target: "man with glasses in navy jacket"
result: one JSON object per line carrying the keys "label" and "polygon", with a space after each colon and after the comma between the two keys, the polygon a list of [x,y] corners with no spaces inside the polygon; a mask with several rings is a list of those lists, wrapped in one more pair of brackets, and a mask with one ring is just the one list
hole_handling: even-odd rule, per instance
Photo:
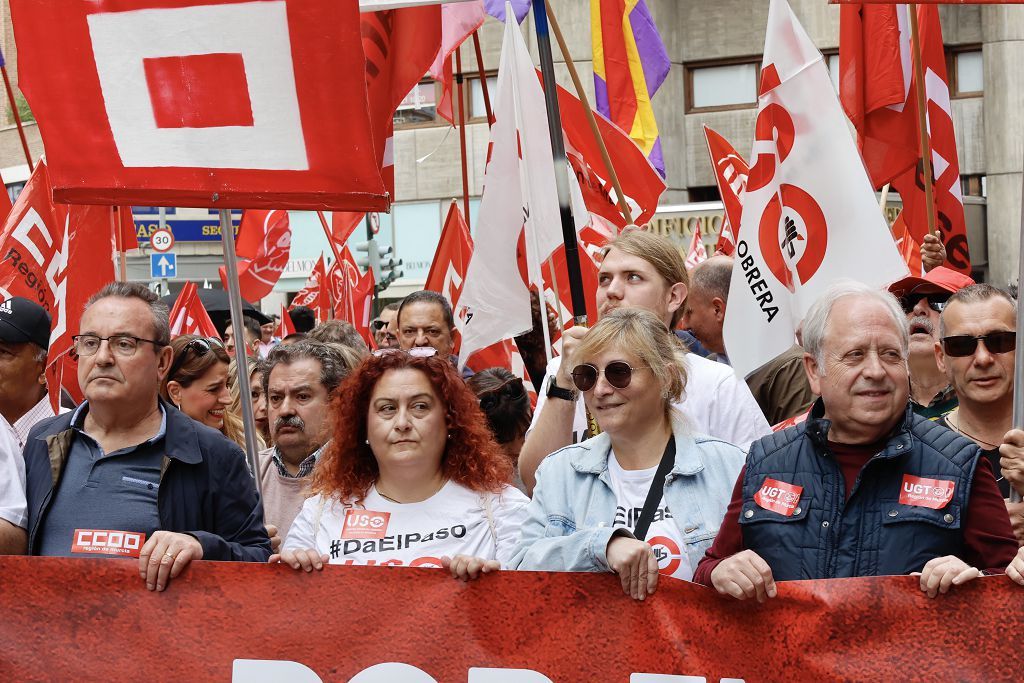
{"label": "man with glasses in navy jacket", "polygon": [[265,561],[271,553],[259,497],[241,449],[217,431],[197,423],[158,397],[158,388],[172,360],[167,308],[143,285],[112,282],[89,300],[74,342],[79,382],[87,400],[73,412],[40,422],[30,433],[24,453],[26,462],[29,554],[72,557],[138,557],[140,575],[150,590],[163,590],[192,560]]}

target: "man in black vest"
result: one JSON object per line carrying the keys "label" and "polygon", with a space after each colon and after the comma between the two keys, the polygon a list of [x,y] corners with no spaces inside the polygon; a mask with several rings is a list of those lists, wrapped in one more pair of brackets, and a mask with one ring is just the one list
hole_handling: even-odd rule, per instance
{"label": "man in black vest", "polygon": [[757,598],[761,602],[777,594],[774,581],[920,573],[920,587],[931,598],[980,575],[982,570],[1001,571],[1015,557],[1017,545],[991,467],[975,443],[913,413],[908,406],[908,336],[901,308],[893,296],[852,281],[841,281],[828,288],[811,308],[803,322],[804,366],[813,392],[820,396],[806,422],[753,443],[718,537],[696,569],[694,580],[739,599]]}

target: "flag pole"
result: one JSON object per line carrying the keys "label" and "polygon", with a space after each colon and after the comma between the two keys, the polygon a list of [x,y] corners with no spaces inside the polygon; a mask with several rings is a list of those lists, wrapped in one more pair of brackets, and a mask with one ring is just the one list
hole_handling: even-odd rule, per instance
{"label": "flag pole", "polygon": [[258,492],[262,495],[261,475],[260,475],[250,381],[245,343],[242,304],[239,286],[238,270],[233,228],[230,209],[220,210],[221,235],[227,278],[231,324],[235,341],[235,355],[238,385],[241,402],[242,419],[244,428],[246,453]]}
{"label": "flag pole", "polygon": [[936,223],[936,210],[933,191],[933,183],[931,159],[931,148],[927,124],[927,104],[922,63],[922,53],[917,8],[917,4],[909,4],[908,8],[910,17],[912,52],[914,67],[914,74],[923,175],[923,180],[927,210],[927,217],[928,233],[939,237]]}
{"label": "flag pole", "polygon": [[[1018,343],[1015,348],[1015,370],[1012,414],[1012,429],[1024,429],[1024,344]],[[1024,283],[1024,199],[1022,199],[1021,211],[1018,259],[1017,299],[1019,300],[1021,293],[1021,288]],[[1016,323],[1016,332],[1018,340],[1024,338],[1024,317],[1018,311]],[[1020,503],[1023,496],[1011,484],[1009,494],[1009,502]],[[1022,187],[1022,197],[1024,197],[1024,187]]]}
{"label": "flag pole", "polygon": [[1,64],[0,68],[11,108],[12,115],[15,120],[23,149],[30,172],[34,169],[29,148],[24,130],[23,125],[16,103],[12,87],[5,64]]}
{"label": "flag pole", "polygon": [[126,273],[126,256],[123,247],[123,242],[120,227],[120,218],[117,206],[112,206],[110,216],[110,225],[115,244],[115,248],[118,255],[118,281],[123,282],[127,280]]}
{"label": "flag pole", "polygon": [[627,224],[633,224],[633,218],[603,138],[600,133],[596,119],[568,48],[566,44],[555,15],[548,0],[544,0],[552,30],[555,36],[564,60],[591,129],[599,148],[602,159],[609,172],[610,179],[617,196],[619,208]]}
{"label": "flag pole", "polygon": [[466,134],[465,101],[463,84],[464,80],[461,58],[461,44],[455,52],[456,73],[454,77],[456,85],[458,101],[460,150],[461,162],[462,183],[464,214],[464,218],[468,228],[470,224],[469,180],[468,180]]}
{"label": "flag pole", "polygon": [[585,326],[587,322],[586,301],[583,285],[576,231],[571,207],[568,180],[569,169],[565,153],[557,93],[547,16],[544,2],[533,2],[532,6],[542,73],[550,139],[553,157],[557,193],[566,257],[574,320],[576,324]]}
{"label": "flag pole", "polygon": [[330,227],[322,210],[316,212],[319,219],[335,259],[340,262],[341,258],[338,250],[334,242],[333,235]]}
{"label": "flag pole", "polygon": [[487,82],[486,72],[484,66],[480,41],[477,29],[473,31],[472,35],[478,70],[486,114],[489,128],[493,124],[494,118],[489,93],[489,88]]}

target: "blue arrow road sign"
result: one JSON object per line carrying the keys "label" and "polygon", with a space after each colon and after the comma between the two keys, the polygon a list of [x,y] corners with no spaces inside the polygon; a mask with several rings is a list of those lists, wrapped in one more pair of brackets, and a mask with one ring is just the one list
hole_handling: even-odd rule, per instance
{"label": "blue arrow road sign", "polygon": [[151,253],[151,279],[164,278],[174,278],[176,275],[176,254],[172,252],[166,253]]}

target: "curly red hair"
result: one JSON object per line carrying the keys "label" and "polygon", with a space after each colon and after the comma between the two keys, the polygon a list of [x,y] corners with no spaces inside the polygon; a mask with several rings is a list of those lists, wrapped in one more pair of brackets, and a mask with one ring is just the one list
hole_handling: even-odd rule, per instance
{"label": "curly red hair", "polygon": [[513,464],[496,443],[476,397],[466,385],[450,361],[436,356],[418,357],[402,352],[393,352],[377,356],[370,356],[344,380],[335,393],[331,408],[332,441],[314,471],[311,487],[312,493],[347,500],[361,501],[379,476],[377,461],[366,441],[370,398],[374,388],[383,375],[391,370],[412,369],[422,372],[445,407],[447,428],[450,434],[441,465],[444,477],[478,492],[496,492],[512,480]]}

